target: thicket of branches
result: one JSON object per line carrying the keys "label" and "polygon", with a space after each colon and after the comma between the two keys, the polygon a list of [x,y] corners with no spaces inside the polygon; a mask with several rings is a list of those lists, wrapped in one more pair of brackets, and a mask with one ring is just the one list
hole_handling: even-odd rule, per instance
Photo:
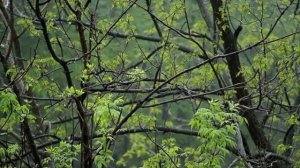
{"label": "thicket of branches", "polygon": [[0,90],[0,166],[25,167],[126,167],[133,166],[156,167],[219,167],[223,166],[264,167],[296,167],[300,166],[299,135],[299,106],[300,102],[299,67],[300,60],[299,25],[299,0],[270,1],[260,0],[195,0],[191,1],[179,0],[170,1],[148,0],[116,0],[110,1],[88,0],[0,0],[0,43],[1,77]]}

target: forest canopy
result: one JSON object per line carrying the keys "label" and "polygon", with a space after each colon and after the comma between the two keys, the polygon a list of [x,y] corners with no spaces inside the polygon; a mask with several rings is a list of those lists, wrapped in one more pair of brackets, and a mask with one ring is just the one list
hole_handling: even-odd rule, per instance
{"label": "forest canopy", "polygon": [[299,109],[300,105],[300,0],[294,0],[143,0],[0,0],[0,167],[79,167],[83,168],[100,167],[164,167],[169,168],[186,167],[190,168],[225,167],[300,167],[300,113]]}

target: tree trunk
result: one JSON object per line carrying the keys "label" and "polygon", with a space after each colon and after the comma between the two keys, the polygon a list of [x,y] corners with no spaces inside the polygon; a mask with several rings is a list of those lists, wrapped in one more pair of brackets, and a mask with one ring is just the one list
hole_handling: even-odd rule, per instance
{"label": "tree trunk", "polygon": [[[239,87],[235,88],[236,93],[236,97],[239,101],[240,104],[248,107],[252,106],[251,100],[246,97],[249,95],[247,90],[245,86],[245,80],[243,76],[239,73],[241,69],[241,63],[240,65],[239,54],[235,53],[238,49],[237,48],[237,40],[230,28],[230,24],[226,17],[223,17],[221,9],[222,4],[222,0],[211,0],[213,11],[214,21],[218,28],[221,33],[221,38],[224,42],[223,46],[224,48],[225,54],[234,53],[226,57],[227,62],[231,78],[231,80],[234,85],[239,84]],[[247,120],[248,124],[247,126],[251,136],[256,146],[261,150],[271,151],[272,149],[271,145],[264,133],[261,125],[258,121],[255,115],[253,110],[245,110],[241,113]]]}

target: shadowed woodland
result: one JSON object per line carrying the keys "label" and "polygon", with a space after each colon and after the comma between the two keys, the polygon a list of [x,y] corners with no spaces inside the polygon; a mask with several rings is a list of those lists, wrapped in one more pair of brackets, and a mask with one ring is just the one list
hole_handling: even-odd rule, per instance
{"label": "shadowed woodland", "polygon": [[168,1],[150,0],[0,0],[0,167],[39,167],[62,168],[73,167],[90,168],[121,167],[170,168],[245,167],[249,168],[264,167],[300,167],[300,137],[299,133],[300,119],[300,37],[300,0],[172,0]]}

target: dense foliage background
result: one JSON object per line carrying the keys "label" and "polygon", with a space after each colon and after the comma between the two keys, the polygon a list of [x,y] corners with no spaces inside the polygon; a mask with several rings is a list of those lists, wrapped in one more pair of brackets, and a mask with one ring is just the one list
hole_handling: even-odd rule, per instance
{"label": "dense foliage background", "polygon": [[182,0],[114,0],[110,1],[90,0],[0,0],[0,64],[0,165],[4,167],[168,167],[300,167],[299,132],[300,78],[300,45],[299,41],[300,0]]}

